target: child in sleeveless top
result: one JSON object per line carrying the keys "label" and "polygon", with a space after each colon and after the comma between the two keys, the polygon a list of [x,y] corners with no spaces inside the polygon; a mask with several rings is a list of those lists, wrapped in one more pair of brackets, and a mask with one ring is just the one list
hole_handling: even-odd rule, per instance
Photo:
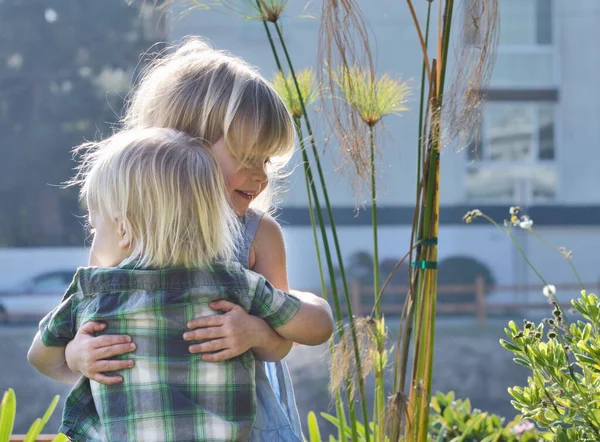
{"label": "child in sleeveless top", "polygon": [[[183,441],[232,442],[249,440],[254,423],[256,398],[253,354],[249,351],[220,363],[206,362],[198,355],[187,352],[183,334],[188,320],[214,314],[208,306],[211,301],[223,298],[249,313],[263,319],[283,337],[303,342],[307,323],[329,309],[324,301],[310,294],[297,292],[294,297],[275,289],[261,276],[232,261],[239,235],[239,224],[227,198],[222,175],[210,151],[188,135],[169,129],[154,128],[122,132],[101,143],[87,144],[78,176],[71,183],[81,185],[81,195],[89,210],[89,221],[95,232],[90,253],[101,267],[79,268],[61,304],[42,320],[27,358],[43,373],[57,378],[73,376],[65,365],[64,348],[82,324],[91,320],[104,320],[108,332],[129,334],[139,346],[133,356],[136,365],[123,373],[123,384],[103,385],[83,378],[67,397],[61,430],[75,442],[93,440],[158,442]],[[97,414],[89,414],[81,405],[90,397]]]}
{"label": "child in sleeveless top", "polygon": [[[281,99],[267,82],[244,61],[225,52],[212,49],[201,40],[191,39],[167,56],[158,59],[148,68],[132,95],[123,122],[125,128],[148,127],[152,126],[173,128],[208,141],[223,172],[231,204],[239,217],[250,216],[252,209],[262,213],[248,247],[248,254],[239,258],[243,264],[266,277],[276,288],[288,292],[285,246],[281,229],[275,220],[269,215],[277,182],[294,149],[295,133],[293,123]],[[283,357],[290,351],[293,343],[282,338],[258,318],[252,317],[227,301],[217,301],[210,306],[226,314],[189,321],[190,330],[184,337],[190,341],[190,352],[201,352],[205,361],[221,361],[238,355],[251,347],[258,359],[271,362],[257,363],[257,392],[259,401],[252,441],[302,441],[301,428],[288,369]],[[133,345],[127,336],[114,335],[93,337],[106,326],[97,322],[90,322],[80,329],[66,349],[67,365],[75,372],[102,383],[121,382],[121,377],[107,376],[104,372],[127,369],[130,360],[108,360],[131,351]],[[312,345],[320,344],[330,337],[332,322],[323,316],[313,318],[307,329],[306,343]]]}

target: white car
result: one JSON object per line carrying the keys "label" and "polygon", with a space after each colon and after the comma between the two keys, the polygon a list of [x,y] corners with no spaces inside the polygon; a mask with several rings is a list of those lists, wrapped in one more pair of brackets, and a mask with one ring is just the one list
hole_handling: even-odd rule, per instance
{"label": "white car", "polygon": [[6,290],[0,291],[0,322],[9,320],[28,319],[32,319],[39,320],[60,303],[62,298],[73,279],[76,270],[57,270],[37,275],[27,280],[10,290]]}

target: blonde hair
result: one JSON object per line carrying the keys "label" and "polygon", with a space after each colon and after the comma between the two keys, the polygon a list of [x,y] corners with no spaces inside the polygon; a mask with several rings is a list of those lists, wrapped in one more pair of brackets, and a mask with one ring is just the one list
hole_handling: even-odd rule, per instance
{"label": "blonde hair", "polygon": [[228,202],[223,177],[211,151],[189,136],[171,129],[154,128],[121,132],[100,143],[88,143],[75,149],[83,156],[76,176],[67,185],[81,185],[80,198],[87,202],[89,210],[95,211],[106,220],[120,219],[131,238],[131,254],[123,263],[133,263],[142,268],[164,268],[178,266],[197,268],[209,266],[216,261],[233,260],[240,233],[239,221]]}
{"label": "blonde hair", "polygon": [[274,185],[280,177],[293,152],[295,143],[295,131],[292,119],[283,101],[273,88],[257,71],[244,61],[224,51],[216,50],[195,37],[186,41],[173,53],[155,59],[143,74],[137,87],[131,94],[123,121],[124,128],[155,127],[168,127],[185,132],[194,137],[205,139],[212,144],[223,138],[231,154],[245,167],[270,159],[267,169],[270,184],[251,205],[265,211],[271,208]]}

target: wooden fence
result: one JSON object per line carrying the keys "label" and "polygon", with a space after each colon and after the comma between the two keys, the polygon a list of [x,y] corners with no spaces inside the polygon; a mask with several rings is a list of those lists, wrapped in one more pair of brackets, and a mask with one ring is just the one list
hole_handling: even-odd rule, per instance
{"label": "wooden fence", "polygon": [[[544,302],[541,285],[503,285],[487,286],[483,277],[479,275],[473,284],[459,285],[438,285],[437,313],[467,313],[476,315],[479,325],[485,326],[489,312],[506,312],[527,310],[550,309],[548,302]],[[354,315],[358,316],[370,314],[374,304],[373,285],[362,285],[355,280],[350,282],[350,296]],[[380,299],[381,310],[384,314],[390,316],[394,315],[399,316],[404,308],[404,302],[409,289],[408,285],[389,285]],[[524,293],[528,292],[539,293],[536,302],[510,302],[502,301],[498,302],[493,300],[493,292],[503,292]],[[582,288],[577,284],[556,285],[557,293],[570,293],[577,294]],[[600,282],[585,285],[586,289],[592,291],[600,289]],[[345,303],[342,307],[343,312],[348,313]],[[451,300],[445,299],[448,295],[453,295]],[[563,307],[570,308],[571,304],[564,304]]]}

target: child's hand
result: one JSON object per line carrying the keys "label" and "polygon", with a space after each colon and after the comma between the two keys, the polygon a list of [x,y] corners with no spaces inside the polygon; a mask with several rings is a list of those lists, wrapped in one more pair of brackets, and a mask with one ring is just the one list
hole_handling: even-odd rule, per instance
{"label": "child's hand", "polygon": [[106,360],[109,358],[131,352],[135,349],[135,345],[127,335],[110,335],[94,336],[94,333],[106,329],[106,324],[99,322],[92,321],[84,324],[78,331],[74,339],[69,342],[65,350],[65,356],[68,366],[74,373],[78,373],[90,379],[105,385],[117,384],[123,381],[122,376],[108,376],[104,373],[133,367],[133,360]]}
{"label": "child's hand", "polygon": [[184,339],[188,341],[206,341],[199,344],[190,345],[189,349],[190,353],[207,353],[202,356],[203,361],[212,362],[223,361],[238,356],[252,348],[263,333],[261,320],[245,312],[240,306],[224,300],[219,300],[209,304],[210,308],[216,311],[226,312],[221,315],[206,316],[194,319],[188,323],[188,327],[195,330],[183,334]]}

